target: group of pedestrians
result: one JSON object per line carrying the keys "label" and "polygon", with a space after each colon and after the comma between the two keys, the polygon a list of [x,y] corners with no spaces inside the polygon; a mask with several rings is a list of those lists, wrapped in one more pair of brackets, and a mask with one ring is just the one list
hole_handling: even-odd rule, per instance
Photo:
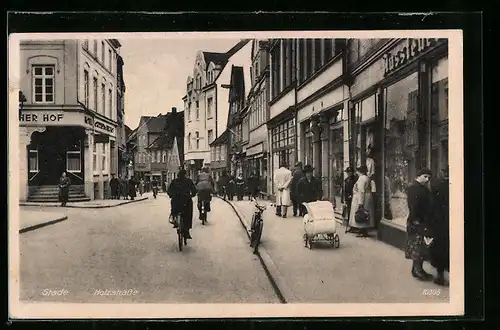
{"label": "group of pedestrians", "polygon": [[228,175],[226,171],[223,171],[217,183],[217,193],[225,199],[232,200],[236,197],[239,202],[244,199],[245,194],[247,194],[249,198],[256,198],[259,196],[260,188],[260,179],[256,172],[254,172],[245,180],[241,172],[237,175]]}
{"label": "group of pedestrians", "polygon": [[114,173],[110,181],[111,199],[122,199],[127,200],[129,199],[133,200],[137,197],[136,193],[138,184],[138,181],[133,178],[126,179],[119,176],[117,179]]}
{"label": "group of pedestrians", "polygon": [[313,176],[314,168],[310,165],[303,166],[301,162],[297,163],[293,172],[287,168],[287,164],[283,161],[279,168],[275,171],[274,178],[274,182],[276,189],[276,215],[285,218],[287,217],[287,211],[291,201],[293,208],[293,216],[304,216],[308,211],[302,203],[307,203],[322,200],[323,192],[321,181]]}

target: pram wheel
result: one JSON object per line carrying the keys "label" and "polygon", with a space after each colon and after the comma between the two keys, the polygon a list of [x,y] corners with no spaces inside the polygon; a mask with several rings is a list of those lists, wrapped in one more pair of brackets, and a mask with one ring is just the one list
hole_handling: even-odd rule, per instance
{"label": "pram wheel", "polygon": [[338,234],[334,234],[334,237],[333,244],[335,248],[339,248],[340,242],[340,240]]}

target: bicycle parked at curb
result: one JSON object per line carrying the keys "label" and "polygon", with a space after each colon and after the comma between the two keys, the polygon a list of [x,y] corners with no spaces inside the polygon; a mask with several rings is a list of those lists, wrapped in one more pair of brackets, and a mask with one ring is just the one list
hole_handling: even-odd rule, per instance
{"label": "bicycle parked at curb", "polygon": [[256,254],[258,251],[258,249],[262,235],[263,227],[264,222],[262,216],[263,213],[267,207],[259,204],[255,198],[251,198],[252,202],[254,202],[255,208],[254,215],[253,213],[250,229],[250,245],[253,249],[253,253]]}

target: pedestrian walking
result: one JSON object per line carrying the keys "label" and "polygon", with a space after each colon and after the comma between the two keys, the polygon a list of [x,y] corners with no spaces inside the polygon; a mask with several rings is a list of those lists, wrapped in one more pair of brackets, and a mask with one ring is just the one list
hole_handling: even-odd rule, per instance
{"label": "pedestrian walking", "polygon": [[308,203],[318,201],[322,199],[323,193],[321,184],[322,184],[320,180],[313,176],[314,168],[310,165],[306,165],[303,171],[305,176],[300,179],[297,186],[299,196],[298,196],[303,215],[307,214],[307,209],[301,203]]}
{"label": "pedestrian walking", "polygon": [[450,243],[449,238],[449,184],[448,165],[441,172],[441,177],[433,183],[431,190],[431,195],[433,202],[433,209],[431,230],[434,239],[430,247],[431,263],[437,270],[437,276],[433,283],[440,285],[445,286],[444,271],[449,268],[449,247]]}
{"label": "pedestrian walking", "polygon": [[292,179],[292,173],[287,167],[287,165],[284,161],[276,171],[274,175],[274,181],[276,189],[276,215],[286,218],[287,214],[287,210],[290,203],[290,187]]}
{"label": "pedestrian walking", "polygon": [[302,162],[297,162],[294,169],[293,176],[291,184],[291,194],[290,194],[293,207],[293,216],[296,217],[297,216],[301,217],[305,215],[303,211],[304,209],[300,202],[300,193],[298,189],[298,184],[300,180],[304,177],[304,173],[302,167]]}
{"label": "pedestrian walking", "polygon": [[128,191],[128,195],[129,195],[131,200],[135,200],[136,195],[136,191],[137,181],[132,178],[130,178],[127,183]]}
{"label": "pedestrian walking", "polygon": [[141,178],[138,185],[139,190],[139,194],[142,196],[144,194],[145,184],[144,180],[145,179]]}
{"label": "pedestrian walking", "polygon": [[229,178],[229,182],[227,188],[228,198],[231,202],[233,199],[235,194],[236,188],[236,179],[234,175],[231,175]]}
{"label": "pedestrian walking", "polygon": [[228,187],[230,179],[225,170],[223,170],[221,175],[219,178],[218,183],[219,193],[222,197],[224,199],[228,198]]}
{"label": "pedestrian walking", "polygon": [[245,181],[243,177],[242,173],[239,173],[235,181],[236,186],[236,190],[237,200],[239,201],[243,200],[243,197],[245,193]]}
{"label": "pedestrian walking", "polygon": [[248,190],[249,200],[251,200],[251,198],[258,198],[259,194],[259,183],[260,179],[255,170],[252,173],[247,180],[247,184]]}
{"label": "pedestrian walking", "polygon": [[358,179],[358,176],[354,172],[353,167],[348,167],[345,171],[347,175],[344,182],[342,189],[341,198],[341,203],[343,204],[343,208],[342,213],[343,223],[346,229],[346,232],[351,232],[352,228],[349,228],[349,217],[352,203],[353,195],[353,190],[354,186]]}
{"label": "pedestrian walking", "polygon": [[115,177],[115,174],[111,174],[112,177],[110,181],[111,197],[111,199],[119,199],[119,190],[120,184],[119,180]]}
{"label": "pedestrian walking", "polygon": [[424,168],[418,171],[416,179],[410,186],[407,191],[407,195],[409,214],[407,221],[407,239],[405,253],[405,258],[413,260],[412,270],[411,272],[414,277],[420,280],[425,281],[432,279],[432,275],[425,272],[423,268],[423,262],[429,251],[428,247],[430,234],[429,229],[430,222],[432,221],[431,198],[430,192],[427,186],[431,176],[431,170]]}
{"label": "pedestrian walking", "polygon": [[124,200],[128,200],[128,181],[126,178],[126,176],[122,178],[120,178],[120,188],[121,196]]}
{"label": "pedestrian walking", "polygon": [[[351,207],[349,221],[349,227],[357,229],[359,233],[356,237],[368,237],[368,229],[373,228],[375,224],[374,213],[374,207],[371,183],[373,182],[367,175],[367,169],[366,165],[362,165],[357,168],[358,179],[353,187],[353,195],[351,203]],[[358,213],[362,210],[368,217],[362,221]]]}
{"label": "pedestrian walking", "polygon": [[66,176],[66,172],[63,172],[59,183],[59,199],[61,203],[61,206],[65,207],[69,199],[70,179]]}

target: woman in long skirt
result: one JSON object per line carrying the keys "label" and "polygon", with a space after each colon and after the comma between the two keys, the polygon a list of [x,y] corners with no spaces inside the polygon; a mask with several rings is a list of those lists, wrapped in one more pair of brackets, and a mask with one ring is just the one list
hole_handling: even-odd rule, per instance
{"label": "woman in long skirt", "polygon": [[[371,180],[367,175],[367,167],[363,165],[357,168],[358,179],[354,185],[353,190],[353,196],[351,204],[349,222],[349,227],[358,229],[359,234],[356,237],[368,237],[368,228],[372,228],[375,226],[374,211],[374,206],[372,193]],[[361,206],[369,213],[369,221],[365,223],[356,222],[356,213]]]}

